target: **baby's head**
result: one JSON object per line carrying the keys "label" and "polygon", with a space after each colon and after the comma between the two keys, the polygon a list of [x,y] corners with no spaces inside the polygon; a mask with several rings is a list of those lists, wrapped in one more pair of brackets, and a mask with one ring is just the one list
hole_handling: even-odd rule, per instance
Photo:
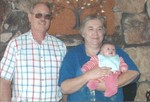
{"label": "baby's head", "polygon": [[105,56],[112,56],[116,55],[116,51],[114,43],[110,42],[104,42],[101,47],[100,53]]}

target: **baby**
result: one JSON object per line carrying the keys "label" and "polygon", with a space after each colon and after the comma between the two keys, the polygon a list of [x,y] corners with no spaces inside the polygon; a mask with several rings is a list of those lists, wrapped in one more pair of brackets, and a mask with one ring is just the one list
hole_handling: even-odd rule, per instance
{"label": "baby", "polygon": [[126,72],[128,70],[128,66],[124,61],[122,57],[120,57],[116,54],[115,45],[113,43],[109,42],[105,42],[101,47],[100,55],[99,53],[98,56],[95,56],[91,57],[90,61],[89,61],[83,65],[82,69],[81,69],[84,73],[93,68],[94,68],[94,66],[98,65],[100,67],[107,67],[111,68],[112,73],[107,76],[105,76],[100,79],[95,80],[91,80],[87,83],[87,87],[91,90],[95,90],[97,87],[99,82],[100,83],[103,79],[104,81],[106,86],[106,90],[104,94],[106,98],[107,97],[110,97],[116,94],[118,90],[118,86],[117,81],[119,79],[117,79],[119,75],[123,72]]}

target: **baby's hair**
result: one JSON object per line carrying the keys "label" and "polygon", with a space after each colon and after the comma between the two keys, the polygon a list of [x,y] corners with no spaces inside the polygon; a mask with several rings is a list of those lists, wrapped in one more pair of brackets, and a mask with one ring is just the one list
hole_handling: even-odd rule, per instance
{"label": "baby's hair", "polygon": [[106,44],[110,44],[115,46],[115,43],[112,41],[108,41],[104,40],[102,43],[102,46]]}

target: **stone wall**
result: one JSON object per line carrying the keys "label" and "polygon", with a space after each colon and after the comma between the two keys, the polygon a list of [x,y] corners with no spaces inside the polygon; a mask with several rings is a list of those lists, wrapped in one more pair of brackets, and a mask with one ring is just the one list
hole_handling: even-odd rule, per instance
{"label": "stone wall", "polygon": [[150,90],[150,56],[149,51],[150,53],[150,16],[147,15],[150,13],[150,8],[149,10],[150,4],[150,0],[116,0],[116,4],[114,8],[113,9],[115,13],[116,18],[115,23],[116,21],[115,27],[118,29],[116,30],[122,37],[123,43],[123,47],[125,50],[130,56],[134,61],[138,67],[139,70],[141,74],[140,78],[138,82],[137,91],[135,99],[135,101],[146,101],[146,91],[149,90]]}
{"label": "stone wall", "polygon": [[[137,84],[137,91],[135,99],[135,101],[146,101],[146,91],[150,89],[150,53],[150,10],[150,0],[116,0],[116,4],[114,8],[113,7],[113,11],[115,14],[115,31],[113,35],[114,36],[107,36],[106,39],[112,39],[127,52],[134,61],[138,67],[141,74],[140,78]],[[29,23],[27,19],[27,14],[24,12],[28,10],[29,1],[37,1],[35,0],[0,0],[0,13],[1,11],[0,20],[0,28],[1,26],[0,33],[0,60],[3,55],[3,53],[6,47],[8,42],[13,38],[29,30]],[[83,42],[83,41],[80,35],[67,35],[63,36],[59,35],[55,35],[59,38],[65,42],[68,47],[75,46]]]}

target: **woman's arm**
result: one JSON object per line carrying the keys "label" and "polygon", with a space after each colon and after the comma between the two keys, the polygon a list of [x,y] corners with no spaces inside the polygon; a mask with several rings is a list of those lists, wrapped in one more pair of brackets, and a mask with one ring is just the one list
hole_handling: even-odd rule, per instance
{"label": "woman's arm", "polygon": [[64,80],[66,81],[62,82],[61,87],[63,93],[65,94],[69,94],[77,91],[78,90],[90,80],[94,79],[98,79],[109,74],[110,73],[110,69],[109,68],[103,69],[102,69],[98,67],[96,68],[94,68],[87,72],[83,74],[82,75],[75,78]]}
{"label": "woman's arm", "polygon": [[79,76],[75,78],[64,80],[66,81],[62,82],[61,86],[62,92],[62,93],[66,94],[70,94],[78,90],[86,83],[87,83],[88,79],[85,74],[80,76]]}
{"label": "woman's arm", "polygon": [[[138,75],[139,77],[139,72],[134,70],[128,70],[127,72],[123,73],[122,72],[118,78],[118,87],[122,87],[129,84],[130,83],[134,81],[137,77]],[[102,81],[99,83],[99,87],[98,85],[97,90],[101,91],[105,91],[106,89],[105,83],[106,82]]]}
{"label": "woman's arm", "polygon": [[128,70],[127,72],[123,73],[122,72],[118,79],[118,87],[122,87],[126,85],[127,85],[133,81],[139,76],[139,72],[135,70]]}

